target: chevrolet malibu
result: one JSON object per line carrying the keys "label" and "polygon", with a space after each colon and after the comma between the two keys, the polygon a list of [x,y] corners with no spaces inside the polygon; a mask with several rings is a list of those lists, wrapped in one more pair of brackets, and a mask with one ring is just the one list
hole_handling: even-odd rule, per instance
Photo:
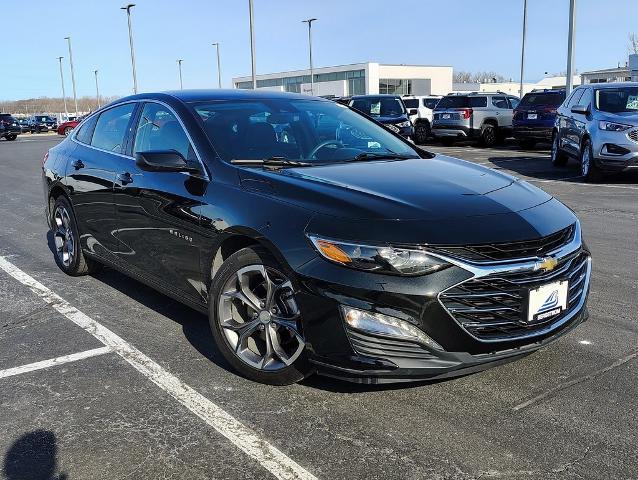
{"label": "chevrolet malibu", "polygon": [[516,178],[453,158],[428,153],[346,106],[318,98],[285,93],[217,90],[143,94],[121,99],[86,117],[68,137],[44,156],[42,168],[46,211],[58,266],[73,277],[93,272],[106,264],[208,315],[213,341],[231,366],[243,376],[266,384],[290,384],[314,373],[365,383],[441,378],[470,373],[524,356],[564,335],[586,319],[591,262],[576,215],[550,195]]}

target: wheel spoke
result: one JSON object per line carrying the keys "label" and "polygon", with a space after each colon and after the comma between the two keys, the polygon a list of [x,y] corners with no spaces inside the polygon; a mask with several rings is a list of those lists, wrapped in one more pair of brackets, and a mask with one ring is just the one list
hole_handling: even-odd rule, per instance
{"label": "wheel spoke", "polygon": [[262,302],[250,289],[249,281],[249,277],[250,273],[256,271],[251,268],[249,269],[243,269],[237,272],[237,277],[241,293],[242,293],[245,300],[241,300],[256,311],[260,311],[260,305]]}
{"label": "wheel spoke", "polygon": [[276,324],[282,327],[286,328],[295,332],[297,331],[297,323],[296,318],[297,320],[300,316],[299,312],[291,317],[287,317],[273,316],[272,321]]}
{"label": "wheel spoke", "polygon": [[235,290],[237,291],[227,292],[223,293],[223,295],[229,297],[234,298],[240,301],[245,305],[251,309],[257,312],[259,311],[259,305],[254,301],[258,301],[254,295],[248,296],[245,292],[240,290]]}
{"label": "wheel spoke", "polygon": [[285,365],[289,365],[292,363],[290,358],[280,344],[278,335],[276,329],[271,325],[266,329],[267,335],[270,339],[273,351]]}
{"label": "wheel spoke", "polygon": [[266,351],[263,356],[260,362],[259,368],[264,369],[267,365],[273,358],[273,336],[276,336],[276,333],[273,334],[271,327],[267,326],[264,332],[265,334]]}

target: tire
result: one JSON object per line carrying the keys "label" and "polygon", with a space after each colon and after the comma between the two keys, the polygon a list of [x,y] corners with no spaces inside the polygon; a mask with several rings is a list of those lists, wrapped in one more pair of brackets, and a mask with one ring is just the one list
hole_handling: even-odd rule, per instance
{"label": "tire", "polygon": [[445,146],[451,146],[455,143],[455,139],[452,137],[441,137],[440,139],[441,143]]}
{"label": "tire", "polygon": [[4,137],[9,141],[13,141],[17,139],[17,135],[13,134],[11,134]]}
{"label": "tire", "polygon": [[80,247],[79,241],[80,237],[74,212],[70,203],[66,197],[60,196],[55,202],[51,213],[50,226],[51,224],[54,239],[55,259],[56,263],[61,270],[68,275],[73,276],[80,276],[95,272],[100,269],[101,265],[93,260],[86,258]]}
{"label": "tire", "polygon": [[[238,251],[226,259],[212,280],[209,295],[209,323],[217,347],[229,364],[241,375],[256,382],[273,385],[288,385],[299,382],[312,372],[305,354],[305,344],[300,327],[300,313],[294,295],[294,281],[291,274],[287,274],[270,253],[259,247],[249,247]],[[271,284],[270,302],[266,290],[267,284]]]}
{"label": "tire", "polygon": [[498,140],[497,135],[496,127],[491,124],[485,124],[481,127],[480,138],[480,142],[481,146],[487,147],[491,147],[496,144],[497,140]]}
{"label": "tire", "polygon": [[533,149],[536,144],[536,140],[532,139],[521,139],[520,141],[519,139],[519,144],[522,149],[529,150]]}
{"label": "tire", "polygon": [[552,136],[551,161],[555,167],[561,167],[567,165],[568,158],[566,154],[560,149],[558,132],[554,132]]}
{"label": "tire", "polygon": [[416,124],[414,130],[414,142],[417,144],[425,144],[427,140],[431,134],[431,130],[429,122],[423,121]]}
{"label": "tire", "polygon": [[63,132],[64,136],[68,136],[71,132],[73,129],[72,127],[68,126],[64,128]]}
{"label": "tire", "polygon": [[593,150],[591,140],[587,139],[582,144],[580,157],[581,173],[587,182],[595,183],[600,181],[602,177],[602,173],[598,166],[596,165],[593,154]]}

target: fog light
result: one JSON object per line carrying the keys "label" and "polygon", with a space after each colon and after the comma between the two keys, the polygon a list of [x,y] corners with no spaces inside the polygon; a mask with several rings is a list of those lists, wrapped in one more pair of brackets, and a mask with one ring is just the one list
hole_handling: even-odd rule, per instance
{"label": "fog light", "polygon": [[397,318],[382,314],[365,311],[349,307],[341,306],[346,323],[352,328],[370,333],[397,337],[415,342],[437,350],[444,350],[441,346],[421,330],[408,322]]}
{"label": "fog light", "polygon": [[622,147],[618,145],[608,143],[604,145],[603,149],[603,153],[605,153],[613,155],[625,155],[630,152],[630,150],[626,148]]}

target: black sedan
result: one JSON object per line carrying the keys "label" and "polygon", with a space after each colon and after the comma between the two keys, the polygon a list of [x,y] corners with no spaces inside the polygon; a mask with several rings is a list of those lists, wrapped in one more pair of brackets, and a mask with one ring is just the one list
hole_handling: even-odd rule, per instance
{"label": "black sedan", "polygon": [[257,381],[281,385],[298,381],[314,372],[359,382],[400,381],[465,374],[525,355],[563,335],[585,319],[591,267],[590,255],[573,212],[546,193],[513,177],[456,159],[425,152],[356,111],[331,101],[307,96],[269,92],[215,90],[143,94],[122,99],[93,113],[43,159],[43,174],[46,211],[59,268],[70,275],[83,275],[109,265],[208,315],[216,347],[240,374]]}

